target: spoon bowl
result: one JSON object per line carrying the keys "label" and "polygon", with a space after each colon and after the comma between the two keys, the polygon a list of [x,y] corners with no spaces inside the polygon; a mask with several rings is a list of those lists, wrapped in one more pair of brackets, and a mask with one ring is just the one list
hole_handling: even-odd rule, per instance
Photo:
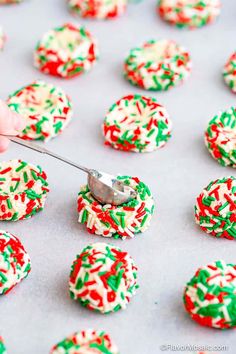
{"label": "spoon bowl", "polygon": [[88,185],[92,195],[97,200],[102,204],[111,204],[117,206],[128,202],[132,199],[136,198],[137,195],[134,189],[126,185],[121,181],[115,178],[114,176],[107,173],[95,170],[90,170],[88,177]]}

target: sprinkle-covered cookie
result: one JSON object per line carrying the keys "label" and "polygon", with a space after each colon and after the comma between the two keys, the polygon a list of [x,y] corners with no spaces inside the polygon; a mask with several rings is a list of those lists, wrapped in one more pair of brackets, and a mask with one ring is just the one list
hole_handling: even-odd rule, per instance
{"label": "sprinkle-covered cookie", "polygon": [[212,119],[209,123],[207,129],[205,133],[205,142],[208,149],[213,158],[217,160],[221,165],[226,166],[236,167],[236,108],[232,107],[225,112],[221,112]]}
{"label": "sprinkle-covered cookie", "polygon": [[[19,239],[15,236],[6,231],[0,230],[0,295],[7,294],[22,280],[27,277],[31,269],[31,264],[29,256],[25,250],[22,244]],[[2,353],[1,350],[1,341],[0,344],[0,353]]]}
{"label": "sprinkle-covered cookie", "polygon": [[220,0],[164,0],[158,0],[158,12],[161,17],[162,18],[171,24],[176,26],[180,28],[189,28],[193,29],[199,27],[201,27],[205,25],[213,22],[219,16],[220,12],[221,4]]}
{"label": "sprinkle-covered cookie", "polygon": [[192,66],[189,54],[185,49],[172,40],[151,40],[144,43],[141,47],[133,48],[126,59],[124,66],[124,74],[126,79],[132,84],[147,90],[155,90],[153,91],[167,90],[179,84],[188,77]]}
{"label": "sprinkle-covered cookie", "polygon": [[200,325],[223,329],[231,328],[236,326],[236,265],[232,264],[227,264],[223,261],[217,261],[198,269],[194,276],[187,284],[184,293],[184,303],[186,310],[194,321],[198,322]]}
{"label": "sprinkle-covered cookie", "polygon": [[197,198],[195,208],[195,219],[197,224],[199,224],[203,231],[212,235],[219,238],[226,238],[232,240],[236,238],[236,178],[232,176],[230,177],[226,177],[210,182],[206,188],[204,188],[200,195]]}
{"label": "sprinkle-covered cookie", "polygon": [[49,191],[46,174],[42,170],[40,166],[35,166],[24,161],[20,160],[11,160],[9,161],[0,163],[0,220],[8,220],[15,221],[29,218],[43,209],[48,191]]}
{"label": "sprinkle-covered cookie", "polygon": [[223,70],[223,74],[224,80],[225,82],[234,93],[236,93],[236,52],[234,52],[229,58],[226,63]]}
{"label": "sprinkle-covered cookie", "polygon": [[68,23],[51,30],[46,33],[39,42],[34,53],[34,65],[44,73],[65,78],[70,78],[81,74],[90,70],[93,66],[98,58],[98,51],[96,42],[88,31],[83,27],[76,26],[72,24]]}
{"label": "sprinkle-covered cookie", "polygon": [[125,12],[127,5],[127,0],[68,0],[68,5],[70,10],[74,13],[84,18],[103,19],[111,19],[119,16]]}
{"label": "sprinkle-covered cookie", "polygon": [[18,90],[9,97],[7,103],[10,108],[24,117],[26,121],[26,127],[19,136],[24,139],[29,140],[40,140],[47,141],[61,133],[71,120],[72,114],[71,102],[69,98],[63,90],[51,84],[48,84],[42,81],[36,81]]}
{"label": "sprinkle-covered cookie", "polygon": [[99,331],[88,329],[89,330],[84,330],[80,332],[77,332],[66,338],[52,348],[50,354],[119,354],[118,349],[111,339],[109,335],[103,331]]}
{"label": "sprinkle-covered cookie", "polygon": [[79,223],[85,224],[90,233],[100,235],[104,237],[110,237],[126,239],[127,238],[133,238],[135,234],[145,231],[149,226],[154,210],[154,201],[151,193],[147,185],[140,181],[137,177],[123,176],[118,176],[117,178],[123,181],[127,185],[133,188],[137,193],[137,198],[130,201],[128,203],[116,206],[110,204],[102,205],[94,199],[87,185],[82,187],[78,196],[78,203]]}
{"label": "sprinkle-covered cookie", "polygon": [[111,107],[105,118],[103,125],[103,132],[105,139],[105,144],[113,147],[113,148],[125,151],[142,152],[148,152],[153,151],[164,146],[171,135],[170,136],[172,124],[169,118],[169,115],[164,107],[158,103],[156,99],[139,95],[129,95],[122,98]]}
{"label": "sprinkle-covered cookie", "polygon": [[0,51],[3,50],[5,44],[6,38],[4,33],[2,27],[0,27]]}
{"label": "sprinkle-covered cookie", "polygon": [[127,252],[123,252],[120,248],[104,243],[96,243],[86,247],[73,263],[70,275],[69,286],[71,298],[78,301],[84,306],[91,310],[95,310],[104,313],[116,312],[121,309],[125,309],[131,298],[135,293],[138,286],[137,283],[137,268],[133,260]]}

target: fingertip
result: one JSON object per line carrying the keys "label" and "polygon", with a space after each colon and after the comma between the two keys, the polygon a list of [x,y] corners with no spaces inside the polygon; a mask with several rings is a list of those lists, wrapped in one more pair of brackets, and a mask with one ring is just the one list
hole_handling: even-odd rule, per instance
{"label": "fingertip", "polygon": [[9,139],[8,139],[4,137],[0,137],[0,153],[1,153],[6,151],[8,147],[10,142]]}
{"label": "fingertip", "polygon": [[19,114],[15,112],[10,108],[8,107],[7,103],[1,100],[0,101],[0,131],[2,134],[9,135],[16,135],[24,129],[26,123],[24,118]]}
{"label": "fingertip", "polygon": [[16,113],[12,113],[13,120],[14,124],[14,129],[18,131],[19,132],[20,132],[24,129],[26,124],[25,120],[20,114]]}

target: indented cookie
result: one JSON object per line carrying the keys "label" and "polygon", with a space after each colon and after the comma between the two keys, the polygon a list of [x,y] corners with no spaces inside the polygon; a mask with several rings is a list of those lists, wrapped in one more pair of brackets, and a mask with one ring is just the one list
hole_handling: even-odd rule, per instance
{"label": "indented cookie", "polygon": [[197,198],[195,208],[195,219],[197,224],[199,224],[202,230],[216,237],[221,238],[226,238],[232,240],[236,238],[236,178],[232,176],[230,177],[226,177],[210,182],[206,188],[204,188],[200,195]]}
{"label": "indented cookie", "polygon": [[193,320],[199,323],[200,325],[223,329],[231,328],[236,326],[236,265],[232,264],[227,264],[223,261],[217,261],[198,269],[194,276],[187,284],[184,293],[184,304],[187,311]]}
{"label": "indented cookie", "polygon": [[131,298],[135,293],[138,287],[137,282],[137,268],[133,260],[127,252],[123,252],[120,248],[104,243],[96,243],[86,247],[73,263],[70,275],[69,288],[71,298],[78,301],[84,306],[91,310],[95,310],[104,313],[116,312],[121,309],[125,309]]}
{"label": "indented cookie", "polygon": [[0,26],[0,51],[3,50],[5,44],[6,38],[2,28]]}
{"label": "indented cookie", "polygon": [[147,90],[155,90],[153,91],[167,90],[179,84],[188,77],[192,66],[189,54],[185,49],[172,40],[151,40],[146,42],[140,47],[132,49],[125,61],[124,68],[124,74],[126,79],[132,84]]}
{"label": "indented cookie", "polygon": [[69,98],[63,90],[51,84],[48,84],[42,81],[36,81],[18,90],[9,97],[7,103],[10,108],[24,117],[26,121],[26,127],[19,136],[24,139],[29,140],[40,140],[47,141],[61,133],[71,120],[72,114],[71,102]]}
{"label": "indented cookie", "polygon": [[219,16],[220,12],[221,4],[220,0],[164,0],[158,0],[158,12],[161,17],[168,22],[173,25],[175,25],[180,28],[189,28],[193,29],[199,27],[201,27],[207,24],[211,23]]}
{"label": "indented cookie", "polygon": [[90,70],[93,66],[98,58],[98,51],[96,42],[88,31],[83,27],[76,26],[68,23],[51,30],[46,33],[39,42],[34,53],[34,65],[44,73],[65,78],[70,78],[81,74]]}
{"label": "indented cookie", "polygon": [[72,12],[79,15],[84,18],[103,19],[109,19],[117,17],[124,13],[126,9],[127,5],[127,0],[108,0],[110,1],[104,0],[67,0],[69,8]]}
{"label": "indented cookie", "polygon": [[[15,236],[6,231],[0,230],[0,295],[7,294],[22,280],[27,277],[31,269],[31,265],[29,255],[28,255],[19,239]],[[0,353],[2,353],[1,350],[1,342],[0,345]]]}
{"label": "indented cookie", "polygon": [[225,82],[234,93],[236,93],[236,52],[234,52],[229,58],[226,63],[223,70],[223,75]]}
{"label": "indented cookie", "polygon": [[158,103],[156,99],[149,97],[138,95],[129,95],[122,98],[111,107],[105,118],[103,125],[103,132],[105,139],[105,144],[113,147],[113,148],[125,151],[142,152],[150,152],[162,147],[165,145],[170,136],[172,124],[169,118],[169,115],[164,107]]}
{"label": "indented cookie", "polygon": [[42,170],[40,166],[35,166],[24,161],[20,160],[11,160],[9,161],[0,163],[0,220],[8,220],[15,221],[29,218],[43,209],[48,191],[49,191],[46,174]]}
{"label": "indented cookie", "polygon": [[226,166],[236,167],[236,109],[233,107],[224,112],[221,112],[217,115],[209,122],[208,127],[205,133],[205,142],[208,149],[213,158],[217,160],[221,165]]}
{"label": "indented cookie", "polygon": [[52,348],[50,354],[119,354],[118,349],[111,339],[109,335],[103,331],[99,331],[88,329],[89,330],[84,330],[80,332],[77,332],[66,338]]}
{"label": "indented cookie", "polygon": [[133,238],[135,234],[145,231],[148,227],[154,211],[154,201],[148,186],[142,182],[137,177],[123,176],[118,176],[117,178],[137,191],[137,198],[132,200],[127,203],[117,206],[112,205],[110,204],[102,205],[94,199],[87,185],[82,187],[78,196],[78,203],[79,223],[85,224],[90,233],[100,235],[104,237],[110,237],[126,239],[127,238]]}

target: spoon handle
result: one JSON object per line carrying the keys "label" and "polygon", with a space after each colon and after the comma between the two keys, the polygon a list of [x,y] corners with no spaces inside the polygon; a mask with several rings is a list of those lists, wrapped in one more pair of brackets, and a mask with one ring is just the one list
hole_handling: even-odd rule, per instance
{"label": "spoon handle", "polygon": [[14,143],[21,145],[30,149],[38,152],[44,154],[48,155],[63,162],[81,170],[87,173],[89,173],[92,171],[91,170],[74,162],[55,153],[29,141],[13,136],[9,135],[5,135],[1,134],[1,135],[6,137]]}

